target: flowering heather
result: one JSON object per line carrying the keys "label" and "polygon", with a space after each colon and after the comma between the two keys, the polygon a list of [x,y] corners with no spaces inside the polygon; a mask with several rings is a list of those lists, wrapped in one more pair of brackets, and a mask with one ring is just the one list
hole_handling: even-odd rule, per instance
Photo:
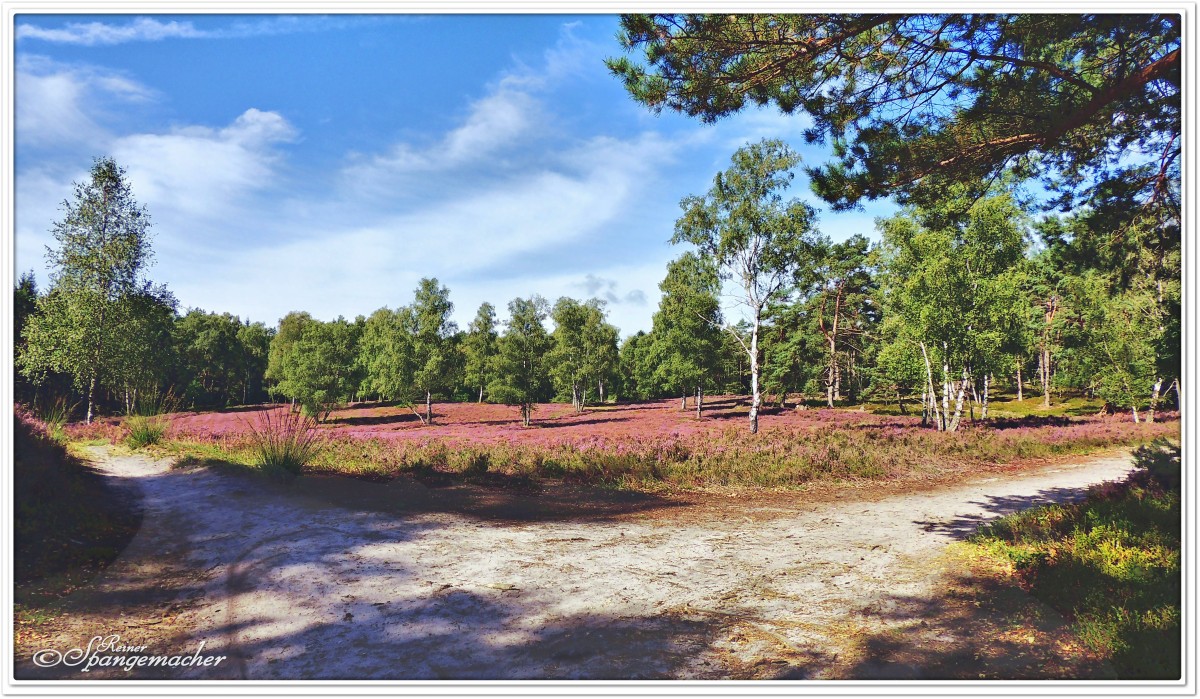
{"label": "flowering heather", "polygon": [[[1178,435],[1178,417],[1162,414],[1159,422],[1135,424],[1126,417],[1037,417],[964,426],[958,433],[941,433],[921,427],[918,417],[881,416],[854,410],[765,410],[758,436],[747,433],[744,400],[717,397],[700,420],[671,400],[594,407],[577,416],[569,405],[540,404],[532,427],[522,427],[514,408],[485,404],[435,404],[436,423],[425,427],[409,408],[361,403],[336,412],[318,428],[328,446],[308,468],[383,480],[409,470],[470,474],[488,471],[516,476],[549,477],[633,487],[788,487],[814,480],[915,479],[943,477],[969,470],[986,470],[1027,461],[1145,442],[1155,437]],[[175,414],[168,436],[180,442],[215,445],[235,460],[249,452],[259,410]]]}

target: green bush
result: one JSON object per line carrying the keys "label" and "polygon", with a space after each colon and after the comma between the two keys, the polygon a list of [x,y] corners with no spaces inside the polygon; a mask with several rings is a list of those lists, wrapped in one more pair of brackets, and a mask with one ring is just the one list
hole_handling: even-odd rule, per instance
{"label": "green bush", "polygon": [[267,471],[290,477],[299,476],[308,464],[320,453],[322,445],[316,427],[316,418],[300,413],[292,412],[287,407],[260,411],[257,425],[250,423],[250,441],[257,465]]}
{"label": "green bush", "polygon": [[149,399],[139,399],[125,420],[125,426],[128,432],[126,442],[130,447],[137,449],[160,443],[170,424],[167,414],[175,410],[177,402],[172,394],[169,392],[164,394],[153,394]]}
{"label": "green bush", "polygon": [[152,416],[134,415],[126,418],[125,425],[128,431],[126,441],[129,446],[136,449],[156,444],[160,442],[165,434],[168,427],[168,420],[162,416]]}
{"label": "green bush", "polygon": [[1122,679],[1176,679],[1180,678],[1181,624],[1181,500],[1179,488],[1179,447],[1164,441],[1136,451],[1136,463],[1142,470],[1123,483],[1099,486],[1082,503],[1039,507],[1003,518],[981,529],[971,540],[993,555],[1009,561],[1024,588],[1071,619],[1079,639],[1094,652],[1110,661]]}

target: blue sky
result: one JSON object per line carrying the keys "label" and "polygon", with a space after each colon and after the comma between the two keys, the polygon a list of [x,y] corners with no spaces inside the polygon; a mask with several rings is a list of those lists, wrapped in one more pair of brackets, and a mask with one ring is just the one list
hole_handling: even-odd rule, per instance
{"label": "blue sky", "polygon": [[[650,327],[667,261],[684,251],[668,243],[682,196],[703,193],[739,146],[768,136],[786,139],[810,164],[824,161],[826,152],[801,140],[806,118],[753,109],[711,126],[673,114],[654,115],[631,100],[602,64],[605,57],[620,54],[615,15],[371,16],[18,15],[16,51],[16,273],[32,269],[46,286],[45,247],[73,181],[83,181],[94,157],[111,154],[128,173],[136,197],[152,214],[155,263],[148,276],[172,289],[182,306],[234,314],[273,325],[288,311],[305,310],[324,320],[409,304],[418,279],[433,275],[449,287],[459,326],[465,327],[483,300],[502,310],[514,296],[604,298],[623,336]],[[800,172],[792,193],[817,206],[820,229],[836,241],[856,232],[874,236],[873,219],[896,210],[888,203],[869,204],[862,212],[835,213],[818,203]]]}

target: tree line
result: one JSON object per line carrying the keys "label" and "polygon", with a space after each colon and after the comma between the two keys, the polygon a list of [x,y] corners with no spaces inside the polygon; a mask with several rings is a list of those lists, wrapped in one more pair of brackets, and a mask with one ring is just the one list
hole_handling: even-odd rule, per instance
{"label": "tree line", "polygon": [[[1056,391],[1100,397],[1115,409],[1153,412],[1168,396],[1179,405],[1180,271],[1177,239],[1152,248],[1139,239],[1114,247],[1105,212],[1085,209],[1068,216],[1035,216],[999,187],[969,205],[963,218],[914,206],[877,223],[877,244],[859,234],[835,243],[818,231],[811,206],[783,196],[799,158],[784,142],[766,139],[740,149],[706,194],[684,198],[672,242],[690,247],[667,267],[651,329],[620,339],[602,300],[561,297],[552,305],[540,296],[512,299],[502,324],[492,303],[483,303],[465,331],[455,325],[449,289],[433,277],[420,280],[410,304],[346,320],[321,321],[304,312],[288,313],[275,328],[193,308],[180,314],[171,292],[142,278],[150,254],[146,212],[133,202],[122,172],[111,160],[99,160],[56,230],[51,289],[40,294],[30,273],[14,289],[20,396],[29,401],[73,394],[91,419],[96,404],[125,413],[169,391],[184,407],[211,408],[283,399],[321,419],[349,401],[374,400],[408,404],[425,425],[434,422],[433,401],[487,401],[514,405],[527,425],[538,402],[569,401],[581,413],[589,403],[675,396],[702,416],[705,394],[749,394],[751,430],[766,397],[840,405],[872,400],[920,411],[926,424],[953,432],[967,413],[986,419],[990,397],[1003,388],[1022,398],[1029,385],[1048,407]],[[729,320],[721,308],[728,291],[743,315]],[[100,274],[104,261],[124,254],[126,267]]]}

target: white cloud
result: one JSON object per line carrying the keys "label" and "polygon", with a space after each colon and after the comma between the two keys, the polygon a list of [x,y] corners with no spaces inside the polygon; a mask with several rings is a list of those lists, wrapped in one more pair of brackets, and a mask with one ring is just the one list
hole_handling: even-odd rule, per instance
{"label": "white cloud", "polygon": [[17,40],[30,39],[89,46],[118,44],[133,41],[156,41],[172,37],[194,38],[204,35],[189,22],[161,22],[151,18],[139,17],[124,25],[114,25],[101,22],[71,23],[62,28],[45,28],[26,23],[18,24],[16,35]]}
{"label": "white cloud", "polygon": [[140,202],[147,205],[156,219],[204,216],[216,217],[229,215],[231,209],[255,191],[269,187],[276,182],[275,167],[279,159],[274,145],[295,139],[297,131],[278,113],[249,109],[228,126],[220,129],[196,126],[181,128],[162,134],[136,134],[116,139],[111,146],[112,155],[126,170]]}
{"label": "white cloud", "polygon": [[519,145],[523,136],[532,133],[539,111],[538,105],[530,95],[519,91],[503,89],[486,96],[471,105],[464,121],[433,144],[422,148],[406,142],[396,143],[387,152],[349,164],[342,173],[343,184],[347,189],[366,196],[388,194],[401,187],[407,176],[448,171],[467,166]]}
{"label": "white cloud", "polygon": [[18,62],[15,81],[16,137],[19,145],[38,147],[48,146],[60,147],[83,143],[104,143],[111,136],[102,124],[110,104],[128,104],[148,101],[154,98],[153,91],[124,75],[92,66],[69,66],[36,56],[28,56]]}
{"label": "white cloud", "polygon": [[348,26],[374,20],[372,18],[307,16],[284,16],[237,22],[231,25],[215,29],[199,29],[192,22],[175,20],[163,21],[149,17],[136,17],[127,22],[119,24],[95,21],[69,23],[60,28],[47,28],[25,22],[18,24],[15,35],[18,40],[37,40],[55,43],[88,46],[107,46],[142,41],[160,41],[168,39],[231,39],[305,32]]}
{"label": "white cloud", "polygon": [[471,103],[460,123],[435,142],[423,145],[402,141],[391,146],[387,151],[371,157],[359,156],[343,170],[344,187],[365,196],[387,195],[403,187],[409,176],[462,169],[487,160],[493,169],[496,165],[495,158],[528,143],[531,139],[546,140],[553,135],[555,127],[547,118],[537,95],[583,70],[587,60],[595,58],[595,46],[576,37],[572,31],[576,23],[566,23],[555,45],[543,53],[541,65],[533,66],[520,63],[501,74],[484,96]]}

